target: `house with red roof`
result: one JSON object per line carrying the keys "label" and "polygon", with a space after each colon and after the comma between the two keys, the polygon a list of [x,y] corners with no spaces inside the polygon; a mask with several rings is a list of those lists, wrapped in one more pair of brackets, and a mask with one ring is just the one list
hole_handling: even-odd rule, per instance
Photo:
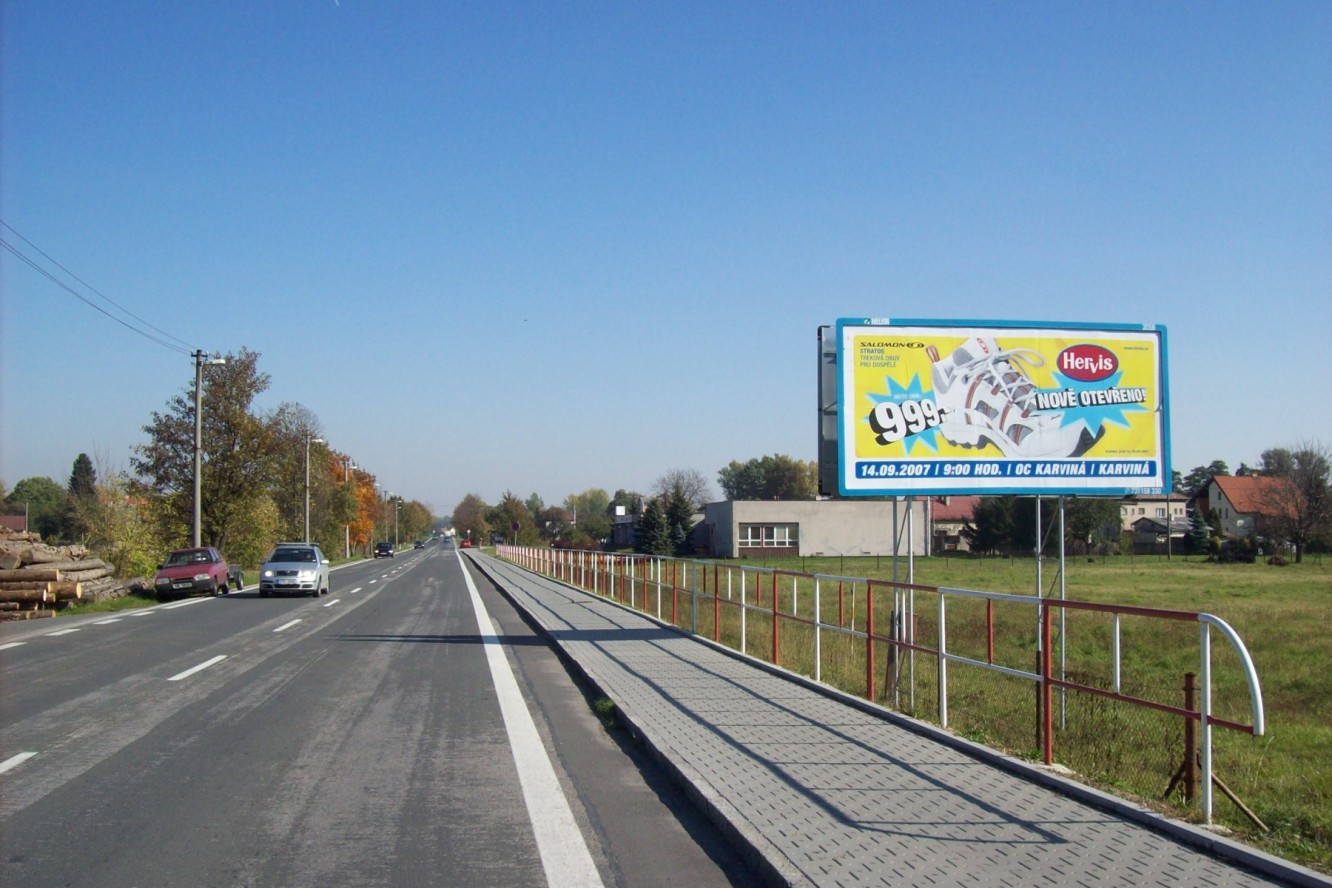
{"label": "house with red roof", "polygon": [[962,531],[971,522],[975,507],[980,500],[979,496],[967,495],[965,496],[946,496],[929,498],[928,506],[932,531],[933,554],[943,555],[949,552],[969,552],[969,544]]}
{"label": "house with red roof", "polygon": [[1194,496],[1193,502],[1202,508],[1205,513],[1214,512],[1220,522],[1222,535],[1227,538],[1250,537],[1263,533],[1263,524],[1279,516],[1291,497],[1281,489],[1290,483],[1285,478],[1258,475],[1218,476],[1212,477]]}

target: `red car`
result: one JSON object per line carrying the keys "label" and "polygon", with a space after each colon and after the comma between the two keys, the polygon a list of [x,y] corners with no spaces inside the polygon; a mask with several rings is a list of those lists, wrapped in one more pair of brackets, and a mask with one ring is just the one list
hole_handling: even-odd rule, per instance
{"label": "red car", "polygon": [[226,561],[218,551],[210,546],[177,550],[170,553],[164,563],[160,564],[154,582],[155,591],[159,601],[201,593],[211,595],[222,595],[230,591],[230,572]]}
{"label": "red car", "polygon": [[460,548],[472,548],[474,543],[469,539],[464,539],[460,544]]}

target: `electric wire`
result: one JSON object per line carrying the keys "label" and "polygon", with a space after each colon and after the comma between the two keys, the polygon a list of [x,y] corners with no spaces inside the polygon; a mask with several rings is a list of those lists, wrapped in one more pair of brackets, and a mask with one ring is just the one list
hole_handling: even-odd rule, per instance
{"label": "electric wire", "polygon": [[153,335],[104,309],[63,281],[4,238],[0,237],[0,246],[56,285],[98,312],[135,333],[159,345],[183,355],[190,356],[194,354],[194,350],[188,343],[148,322],[114,301],[84,281],[34,244],[4,220],[0,220],[0,224],[33,250],[72,279],[130,318],[161,336]]}

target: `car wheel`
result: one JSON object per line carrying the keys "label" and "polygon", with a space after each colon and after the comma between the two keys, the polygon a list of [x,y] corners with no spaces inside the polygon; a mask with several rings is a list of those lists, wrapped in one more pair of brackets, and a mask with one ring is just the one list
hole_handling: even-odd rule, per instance
{"label": "car wheel", "polygon": [[261,589],[258,595],[262,598],[266,598],[269,597],[270,593],[268,590]]}
{"label": "car wheel", "polygon": [[310,596],[316,598],[320,596],[320,591],[317,586],[310,591]]}
{"label": "car wheel", "polygon": [[229,590],[225,583],[218,585],[215,582],[214,587],[214,597],[220,597],[227,594]]}

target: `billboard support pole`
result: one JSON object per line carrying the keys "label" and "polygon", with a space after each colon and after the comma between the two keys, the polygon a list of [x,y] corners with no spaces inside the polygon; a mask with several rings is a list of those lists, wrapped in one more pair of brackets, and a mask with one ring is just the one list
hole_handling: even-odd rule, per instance
{"label": "billboard support pole", "polygon": [[908,583],[910,587],[907,594],[907,603],[906,626],[904,634],[908,642],[913,645],[909,650],[908,659],[909,700],[912,711],[915,712],[915,686],[914,667],[915,663],[914,608],[914,497],[906,497],[907,509]]}
{"label": "billboard support pole", "polygon": [[[1066,601],[1066,535],[1065,531],[1066,509],[1066,498],[1061,495],[1058,499],[1059,515],[1059,596],[1061,602]],[[1066,622],[1067,608],[1061,606],[1059,624],[1060,652],[1060,681],[1067,680],[1066,667],[1067,662],[1066,647]],[[1067,689],[1061,686],[1060,691],[1060,729],[1066,729],[1067,699]]]}

